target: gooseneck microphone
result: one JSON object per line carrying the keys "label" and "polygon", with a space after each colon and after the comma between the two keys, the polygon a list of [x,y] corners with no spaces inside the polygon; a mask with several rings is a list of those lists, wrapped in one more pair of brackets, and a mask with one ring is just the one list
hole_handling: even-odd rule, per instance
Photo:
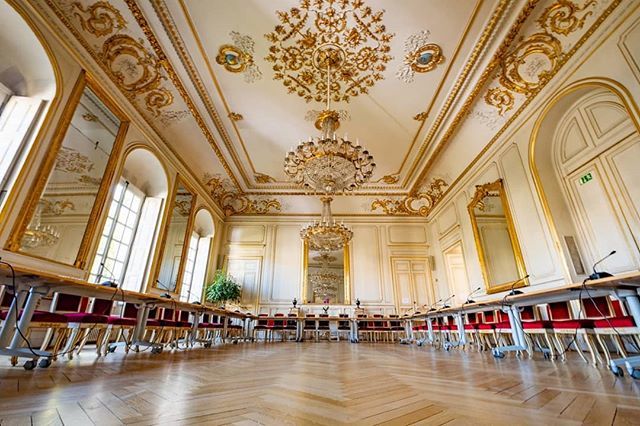
{"label": "gooseneck microphone", "polygon": [[476,303],[475,300],[472,300],[471,297],[475,294],[481,290],[481,287],[479,286],[468,295],[465,302],[464,301],[463,305],[468,304]]}
{"label": "gooseneck microphone", "polygon": [[603,278],[612,277],[613,275],[605,271],[597,272],[596,270],[596,266],[608,258],[615,254],[616,254],[616,250],[612,250],[611,252],[593,264],[592,269],[593,272],[589,277],[590,280],[594,280]]}
{"label": "gooseneck microphone", "polygon": [[[160,297],[170,299],[172,299],[172,296],[167,292],[160,294]],[[156,283],[163,287],[163,288],[167,289],[167,288],[163,282],[157,279],[156,278]]]}
{"label": "gooseneck microphone", "polygon": [[[101,283],[99,284],[101,285],[115,288],[119,287],[114,277],[114,275],[112,271],[108,268],[106,266],[104,262],[101,262],[100,265],[102,269],[102,270],[106,270],[110,275],[112,277],[108,280]],[[99,275],[100,279],[103,276],[102,271],[101,271]]]}
{"label": "gooseneck microphone", "polygon": [[428,312],[432,312],[437,310],[436,309],[435,307],[439,304],[438,303],[442,302],[443,299],[442,298],[435,302],[429,307]]}
{"label": "gooseneck microphone", "polygon": [[455,294],[454,294],[450,296],[443,301],[443,305],[442,305],[441,309],[445,309],[450,307],[451,306],[446,303],[451,300],[455,297]]}
{"label": "gooseneck microphone", "polygon": [[527,274],[527,275],[515,281],[512,285],[509,293],[507,294],[510,296],[518,295],[519,294],[523,294],[523,292],[515,289],[516,284],[520,283],[529,278],[529,274]]}

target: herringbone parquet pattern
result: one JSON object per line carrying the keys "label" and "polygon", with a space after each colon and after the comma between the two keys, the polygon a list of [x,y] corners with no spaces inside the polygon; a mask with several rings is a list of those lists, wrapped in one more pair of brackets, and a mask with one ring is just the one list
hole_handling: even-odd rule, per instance
{"label": "herringbone parquet pattern", "polygon": [[396,344],[288,343],[284,344],[247,344],[154,355],[146,353],[114,354],[97,360],[91,352],[69,362],[57,362],[47,370],[37,369],[31,372],[9,367],[5,360],[0,367],[0,425],[31,424],[240,424],[459,424],[640,424],[640,382],[628,378],[618,379],[605,370],[592,368],[576,360],[566,363],[510,358],[496,361],[487,353],[454,351],[450,353]]}

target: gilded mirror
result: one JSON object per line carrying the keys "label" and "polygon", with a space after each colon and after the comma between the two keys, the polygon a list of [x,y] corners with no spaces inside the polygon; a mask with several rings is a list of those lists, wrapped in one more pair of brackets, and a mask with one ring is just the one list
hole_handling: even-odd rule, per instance
{"label": "gilded mirror", "polygon": [[348,245],[339,250],[329,251],[310,249],[306,241],[304,245],[303,290],[303,297],[304,303],[317,304],[350,304],[349,267],[349,256]]}
{"label": "gilded mirror", "polygon": [[195,197],[194,192],[190,189],[178,178],[172,197],[171,208],[171,212],[166,225],[163,240],[161,261],[157,268],[156,280],[153,286],[162,291],[166,291],[172,293],[177,293],[181,290],[178,285],[182,278],[187,248],[194,215]]}
{"label": "gilded mirror", "polygon": [[[510,288],[513,283],[526,275],[525,267],[506,196],[502,179],[494,182],[476,186],[476,192],[468,207],[473,229],[475,241],[487,293],[496,293]],[[515,287],[521,287],[527,284],[520,282]]]}
{"label": "gilded mirror", "polygon": [[118,153],[128,124],[114,106],[106,101],[106,95],[93,85],[82,75],[75,88],[53,140],[49,156],[45,161],[27,208],[28,213],[19,224],[10,244],[10,249],[49,260],[84,267],[84,258],[98,218],[106,200]]}

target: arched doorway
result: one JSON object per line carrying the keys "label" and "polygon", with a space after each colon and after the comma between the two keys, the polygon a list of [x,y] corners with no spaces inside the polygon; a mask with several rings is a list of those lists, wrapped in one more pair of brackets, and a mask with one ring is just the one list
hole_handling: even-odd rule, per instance
{"label": "arched doorway", "polygon": [[620,89],[599,80],[578,83],[564,90],[550,102],[537,122],[531,139],[530,158],[532,173],[550,223],[555,231],[571,280],[578,280],[590,274],[593,264],[615,249],[617,254],[602,263],[601,268],[613,273],[618,273],[640,269],[640,169],[637,162],[640,157],[640,137],[638,124],[630,103]]}

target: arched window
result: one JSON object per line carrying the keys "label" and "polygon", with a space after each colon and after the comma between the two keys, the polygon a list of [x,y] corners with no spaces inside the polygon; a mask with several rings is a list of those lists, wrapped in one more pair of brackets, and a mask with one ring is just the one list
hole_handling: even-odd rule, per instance
{"label": "arched window", "polygon": [[168,181],[162,165],[155,155],[146,149],[138,148],[130,152],[125,159],[123,172],[116,186],[92,266],[90,280],[96,282],[112,281],[127,290],[141,291],[149,272],[150,263],[163,205],[168,193]]}
{"label": "arched window", "polygon": [[0,2],[0,64],[0,208],[4,203],[6,196],[13,185],[45,115],[56,94],[56,74],[45,49],[34,32],[17,11],[6,2]]}
{"label": "arched window", "polygon": [[189,302],[202,301],[202,294],[208,266],[211,241],[214,234],[214,223],[211,214],[205,209],[201,209],[196,214],[192,231],[189,242],[185,267],[182,282],[180,299]]}

